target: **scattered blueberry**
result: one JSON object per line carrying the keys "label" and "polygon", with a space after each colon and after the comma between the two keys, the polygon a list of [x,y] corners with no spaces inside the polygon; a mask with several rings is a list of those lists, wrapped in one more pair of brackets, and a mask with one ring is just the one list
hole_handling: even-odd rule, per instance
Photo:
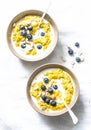
{"label": "scattered blueberry", "polygon": [[56,101],[53,100],[49,103],[53,106],[56,106]]}
{"label": "scattered blueberry", "polygon": [[47,99],[46,97],[45,102],[49,104],[50,103],[50,99],[48,97]]}
{"label": "scattered blueberry", "polygon": [[43,80],[46,84],[47,82],[48,84],[49,80],[48,78],[44,78]]}
{"label": "scattered blueberry", "polygon": [[80,57],[76,57],[76,62],[79,62],[77,63],[81,62],[81,61]]}
{"label": "scattered blueberry", "polygon": [[49,87],[48,92],[52,94],[53,93],[53,89],[51,87],[50,89]]}
{"label": "scattered blueberry", "polygon": [[41,88],[42,90],[46,90],[46,86],[44,85],[42,85]]}
{"label": "scattered blueberry", "polygon": [[22,30],[26,29],[25,28],[25,26],[21,25],[20,28]]}
{"label": "scattered blueberry", "polygon": [[27,35],[28,40],[30,40],[34,37],[30,34]]}
{"label": "scattered blueberry", "polygon": [[54,89],[58,89],[58,86],[57,85],[53,85],[53,86]]}
{"label": "scattered blueberry", "polygon": [[46,100],[46,96],[44,95],[41,97],[44,102]]}
{"label": "scattered blueberry", "polygon": [[30,32],[33,28],[33,27],[29,25],[27,28]]}
{"label": "scattered blueberry", "polygon": [[69,54],[72,55],[73,55],[74,51],[70,48],[68,51]]}
{"label": "scattered blueberry", "polygon": [[22,36],[26,36],[26,34],[27,34],[25,29],[23,29],[22,31],[21,29],[21,34]]}
{"label": "scattered blueberry", "polygon": [[21,46],[21,48],[26,48],[26,43],[22,43]]}
{"label": "scattered blueberry", "polygon": [[46,34],[43,32],[41,32],[41,36],[44,36]]}
{"label": "scattered blueberry", "polygon": [[37,48],[40,49],[42,48],[42,45],[37,45]]}
{"label": "scattered blueberry", "polygon": [[77,41],[75,44],[76,47],[79,47],[80,45]]}

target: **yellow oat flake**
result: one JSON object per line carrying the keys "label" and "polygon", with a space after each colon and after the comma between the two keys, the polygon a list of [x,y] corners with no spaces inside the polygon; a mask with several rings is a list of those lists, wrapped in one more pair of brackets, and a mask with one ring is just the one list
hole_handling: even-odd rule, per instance
{"label": "yellow oat flake", "polygon": [[20,46],[20,42],[16,42],[15,44],[16,46]]}
{"label": "yellow oat flake", "polygon": [[43,82],[41,81],[36,84],[40,87],[43,85]]}
{"label": "yellow oat flake", "polygon": [[62,70],[60,69],[53,69],[55,70],[50,70],[50,71],[45,73],[45,74],[43,75],[48,76],[49,80],[54,79],[59,79],[65,76],[64,75],[64,74]]}
{"label": "yellow oat flake", "polygon": [[36,52],[37,54],[35,47],[34,49],[26,51],[27,56],[28,55],[31,54],[32,55],[36,55]]}

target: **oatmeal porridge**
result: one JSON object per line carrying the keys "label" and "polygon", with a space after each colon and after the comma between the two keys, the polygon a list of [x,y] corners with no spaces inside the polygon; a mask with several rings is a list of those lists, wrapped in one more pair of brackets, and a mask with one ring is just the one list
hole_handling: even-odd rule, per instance
{"label": "oatmeal porridge", "polygon": [[64,99],[64,100],[67,104],[71,104],[70,103],[72,100],[74,93],[74,85],[72,80],[69,74],[61,69],[59,68],[49,68],[51,69],[46,69],[41,72],[38,74],[36,76],[33,81],[31,85],[30,94],[31,96],[32,94],[32,98],[35,103],[41,110],[49,112],[54,111],[59,111],[65,108],[65,106],[63,102],[63,97]]}
{"label": "oatmeal porridge", "polygon": [[26,57],[26,56],[31,58],[38,57],[42,55],[45,55],[46,51],[50,48],[51,48],[53,43],[54,37],[54,32],[52,27],[50,23],[45,19],[43,19],[40,25],[40,26],[39,28],[39,23],[41,19],[41,17],[39,16],[29,15],[27,16],[26,16],[17,22],[13,24],[12,35],[11,34],[11,39],[13,46],[18,53],[23,56]]}

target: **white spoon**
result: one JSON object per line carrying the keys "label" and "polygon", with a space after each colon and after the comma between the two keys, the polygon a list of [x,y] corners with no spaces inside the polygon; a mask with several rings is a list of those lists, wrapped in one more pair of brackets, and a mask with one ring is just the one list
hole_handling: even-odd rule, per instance
{"label": "white spoon", "polygon": [[40,25],[45,16],[49,9],[51,4],[51,1],[49,1],[48,7],[47,7],[42,16],[38,26],[38,31],[40,29]]}
{"label": "white spoon", "polygon": [[63,98],[63,102],[65,106],[66,107],[68,112],[69,112],[69,114],[71,117],[74,124],[77,124],[78,120],[77,116],[73,113],[73,112],[68,106],[64,100]]}
{"label": "white spoon", "polygon": [[71,117],[74,124],[77,124],[78,120],[77,116],[73,113],[73,112],[68,106],[64,99],[65,95],[65,90],[62,85],[61,87],[60,85],[62,96],[62,100],[68,112]]}

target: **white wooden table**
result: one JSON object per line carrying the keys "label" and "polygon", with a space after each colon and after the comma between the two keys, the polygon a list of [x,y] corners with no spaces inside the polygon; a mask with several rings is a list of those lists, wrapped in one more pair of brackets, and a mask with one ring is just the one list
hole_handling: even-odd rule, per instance
{"label": "white wooden table", "polygon": [[[90,0],[52,0],[52,4],[48,13],[55,21],[58,27],[59,31],[59,40],[57,46],[51,55],[44,60],[38,62],[32,63],[28,63],[20,60],[11,53],[7,45],[6,34],[7,28],[12,18],[16,15],[22,11],[32,9],[38,9],[44,11],[49,1],[37,0],[7,0],[9,1],[3,0],[0,6],[0,130],[37,130],[35,129],[44,130],[80,130],[78,129],[87,130],[91,130],[91,18],[90,11],[91,13]],[[26,86],[28,78],[30,74],[34,69],[40,65],[45,63],[59,63],[64,65],[71,69],[77,77],[79,81],[80,87],[80,95],[78,100],[76,104],[72,110],[77,116],[79,120],[78,124],[74,126],[68,113],[58,117],[47,117],[40,114],[34,111],[27,101],[26,92]],[[83,53],[82,57],[86,59],[81,64],[76,63],[72,69],[71,63],[75,60],[75,56],[73,57],[69,56],[67,50],[67,46],[69,43],[76,53],[81,50]],[[80,48],[76,48],[74,45],[75,41],[80,43]],[[61,56],[66,57],[66,62],[61,61]]]}

